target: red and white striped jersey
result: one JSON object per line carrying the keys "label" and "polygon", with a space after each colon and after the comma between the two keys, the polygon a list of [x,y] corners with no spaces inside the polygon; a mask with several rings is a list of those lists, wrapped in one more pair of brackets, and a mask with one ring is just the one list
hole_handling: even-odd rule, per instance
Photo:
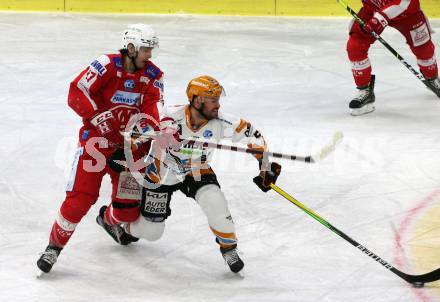
{"label": "red and white striped jersey", "polygon": [[110,54],[101,56],[95,60],[71,82],[68,98],[68,105],[79,115],[83,118],[84,125],[88,125],[90,119],[99,112],[110,110],[115,118],[120,130],[123,131],[131,116],[138,113],[144,113],[149,115],[157,121],[159,120],[159,109],[162,105],[163,101],[163,72],[150,61],[144,68],[133,73],[129,73],[123,69],[123,58],[121,54]]}

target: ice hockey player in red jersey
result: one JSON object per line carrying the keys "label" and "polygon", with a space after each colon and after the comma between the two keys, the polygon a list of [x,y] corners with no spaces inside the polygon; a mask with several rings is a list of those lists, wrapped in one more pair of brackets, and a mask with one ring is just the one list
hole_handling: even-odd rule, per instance
{"label": "ice hockey player in red jersey", "polygon": [[363,6],[357,15],[367,23],[363,28],[354,19],[350,26],[347,47],[348,57],[351,62],[354,80],[358,90],[358,95],[350,102],[349,107],[352,115],[361,115],[374,111],[375,96],[374,91],[375,77],[372,73],[372,69],[368,55],[368,51],[371,45],[375,42],[375,38],[370,34],[374,32],[379,35],[382,33],[386,26],[390,26],[398,30],[405,38],[412,52],[416,57],[419,68],[426,80],[427,86],[440,97],[440,81],[438,77],[438,68],[435,55],[435,47],[431,39],[431,30],[427,18],[421,10],[419,0],[362,0]]}
{"label": "ice hockey player in red jersey", "polygon": [[125,233],[119,224],[137,220],[139,213],[140,187],[133,188],[129,173],[118,173],[108,167],[113,155],[121,151],[125,142],[122,132],[132,116],[141,113],[150,117],[141,121],[143,127],[152,126],[159,121],[159,111],[163,104],[163,72],[150,61],[154,48],[158,47],[158,38],[150,26],[143,24],[131,24],[123,31],[121,48],[118,54],[103,55],[95,60],[72,81],[68,96],[68,104],[82,119],[83,125],[79,132],[79,141],[72,169],[71,176],[66,189],[66,197],[60,208],[50,233],[49,244],[37,262],[39,269],[46,273],[50,271],[61,251],[67,243],[79,222],[97,200],[102,180],[106,172],[110,175],[112,186],[111,204],[104,209],[99,217],[98,221],[120,244],[127,244],[138,239]]}
{"label": "ice hockey player in red jersey", "polygon": [[[207,218],[209,226],[219,245],[222,256],[232,272],[237,273],[243,268],[244,264],[237,252],[237,240],[234,223],[229,209],[227,200],[221,189],[215,173],[209,164],[214,149],[194,145],[185,141],[194,139],[210,142],[216,142],[225,138],[235,142],[245,144],[255,149],[263,150],[267,149],[263,136],[247,121],[225,113],[220,110],[220,98],[223,94],[223,88],[218,81],[209,76],[201,76],[191,80],[188,85],[187,92],[189,104],[177,106],[166,106],[162,112],[161,133],[168,133],[170,141],[174,140],[172,134],[178,135],[178,139],[166,149],[166,141],[155,139],[146,160],[147,165],[145,178],[146,182],[142,188],[141,215],[136,221],[125,226],[125,230],[134,236],[153,241],[159,239],[164,231],[166,218],[171,214],[170,203],[172,194],[179,190],[188,197],[194,199],[203,211]],[[270,183],[275,183],[281,169],[280,165],[274,162],[263,161],[262,155],[255,155],[260,167],[260,174],[253,179],[258,187],[265,192],[270,190]]]}

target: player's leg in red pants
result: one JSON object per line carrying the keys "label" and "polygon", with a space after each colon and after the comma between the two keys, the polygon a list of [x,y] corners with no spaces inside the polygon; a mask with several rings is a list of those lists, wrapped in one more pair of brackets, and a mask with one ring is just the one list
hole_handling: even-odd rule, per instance
{"label": "player's leg in red pants", "polygon": [[106,163],[106,159],[113,150],[106,148],[99,148],[97,144],[91,144],[95,138],[93,136],[85,141],[81,138],[75,157],[70,178],[66,190],[66,197],[60,208],[58,215],[53,225],[50,235],[49,244],[61,248],[65,246],[72,235],[77,225],[85,215],[98,198],[102,179],[107,172]]}
{"label": "player's leg in red pants", "polygon": [[398,22],[393,22],[389,25],[395,28],[405,36],[407,43],[417,59],[417,62],[421,72],[426,79],[438,78],[438,68],[435,55],[435,47],[431,40],[431,32],[428,21],[422,11],[418,11],[417,13],[411,15],[406,18],[402,19]]}
{"label": "player's leg in red pants", "polygon": [[[370,61],[368,57],[368,51],[371,45],[375,42],[375,38],[369,34],[363,32],[358,22],[353,20],[349,29],[349,37],[346,48],[348,56],[352,66],[352,72],[356,86],[359,88],[367,87],[370,82],[371,74],[372,70]],[[365,21],[368,21],[373,15],[375,12],[364,7],[358,13],[359,17]]]}

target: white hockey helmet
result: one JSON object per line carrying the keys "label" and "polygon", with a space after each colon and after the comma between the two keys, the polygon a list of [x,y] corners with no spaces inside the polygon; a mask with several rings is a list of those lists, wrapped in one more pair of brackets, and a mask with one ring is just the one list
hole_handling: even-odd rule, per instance
{"label": "white hockey helmet", "polygon": [[149,25],[143,24],[132,24],[127,26],[127,28],[123,31],[122,38],[122,49],[127,49],[130,43],[134,45],[136,51],[139,51],[139,47],[145,47],[154,48],[159,47],[159,41],[153,29]]}

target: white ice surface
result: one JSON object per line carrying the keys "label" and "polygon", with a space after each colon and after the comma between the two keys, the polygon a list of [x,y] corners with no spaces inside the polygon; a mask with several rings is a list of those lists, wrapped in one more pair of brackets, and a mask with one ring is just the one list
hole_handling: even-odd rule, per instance
{"label": "white ice surface", "polygon": [[[416,264],[424,261],[405,250],[411,228],[401,241],[406,265],[396,266],[395,230],[413,207],[440,186],[440,101],[377,42],[371,49],[371,58],[376,75],[376,113],[355,118],[348,114],[348,103],[355,91],[345,51],[349,18],[332,19],[227,17],[27,14],[2,13],[0,17],[0,267],[0,301],[317,301],[366,301],[385,302],[440,301],[432,291],[436,284],[417,292],[399,278],[376,263],[273,192],[263,193],[251,182],[258,168],[252,157],[227,152],[217,153],[214,165],[234,218],[245,268],[241,275],[232,275],[224,264],[202,212],[194,202],[177,193],[172,202],[172,215],[167,221],[167,229],[160,241],[153,243],[142,241],[127,247],[117,246],[94,222],[100,206],[109,202],[110,184],[107,178],[103,184],[100,199],[81,223],[50,274],[40,279],[35,278],[38,255],[46,246],[50,229],[61,203],[81,121],[65,104],[69,83],[84,67],[101,54],[115,52],[119,47],[120,33],[125,25],[137,22],[152,23],[160,37],[160,52],[155,61],[166,73],[165,90],[168,105],[185,102],[185,87],[190,78],[203,74],[212,75],[222,82],[228,93],[222,104],[224,110],[252,121],[263,133],[273,151],[306,155],[317,150],[337,130],[344,131],[345,139],[333,155],[321,163],[313,165],[282,160],[283,171],[278,184],[343,231],[402,270],[416,274]],[[387,29],[383,36],[412,64],[416,64],[401,36],[395,30]],[[440,20],[432,20],[435,45],[440,46]]]}

